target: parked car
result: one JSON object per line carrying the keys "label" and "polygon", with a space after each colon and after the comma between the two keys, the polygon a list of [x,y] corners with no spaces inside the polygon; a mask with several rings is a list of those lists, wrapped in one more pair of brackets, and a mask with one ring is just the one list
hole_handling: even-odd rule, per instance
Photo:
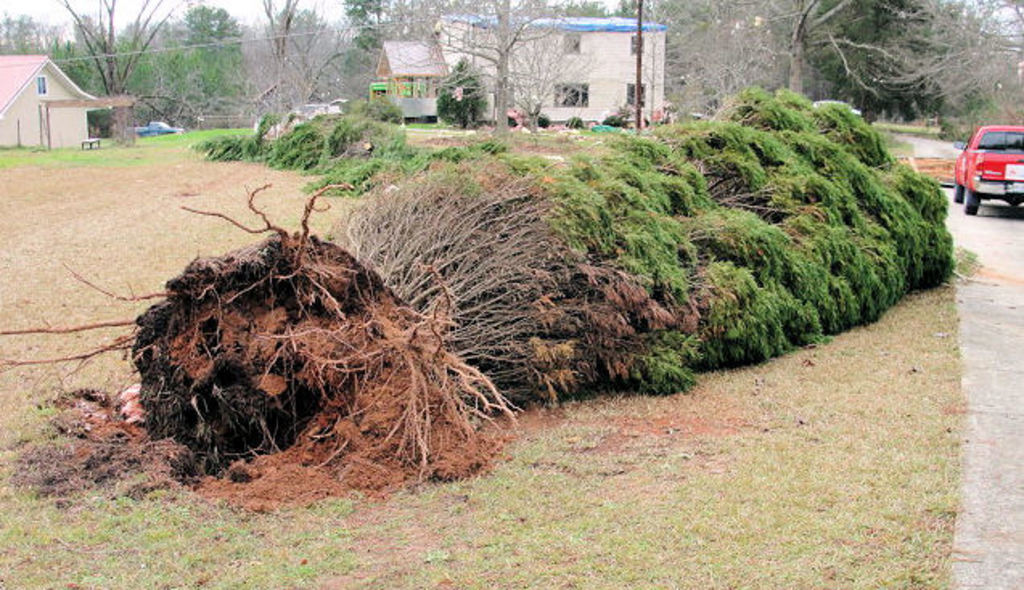
{"label": "parked car", "polygon": [[977,129],[968,142],[956,142],[953,147],[962,150],[956,161],[955,174],[954,201],[965,204],[965,214],[976,215],[981,201],[988,199],[1000,199],[1015,207],[1024,201],[1024,126],[984,126]]}
{"label": "parked car", "polygon": [[164,122],[158,121],[151,121],[145,126],[135,127],[136,134],[140,137],[144,137],[171,134],[183,133],[184,129],[176,127],[173,127]]}

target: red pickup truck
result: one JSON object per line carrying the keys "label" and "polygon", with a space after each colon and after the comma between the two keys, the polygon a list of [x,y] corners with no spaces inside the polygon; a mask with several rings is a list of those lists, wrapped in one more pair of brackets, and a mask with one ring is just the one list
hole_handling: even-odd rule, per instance
{"label": "red pickup truck", "polygon": [[965,203],[966,215],[976,215],[982,199],[1001,199],[1015,207],[1024,201],[1024,126],[984,126],[978,128],[967,143],[958,142],[954,145],[962,151],[956,160],[954,202]]}

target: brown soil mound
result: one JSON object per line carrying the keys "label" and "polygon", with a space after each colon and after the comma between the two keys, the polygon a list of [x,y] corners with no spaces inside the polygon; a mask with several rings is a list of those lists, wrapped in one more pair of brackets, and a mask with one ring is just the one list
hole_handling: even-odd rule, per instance
{"label": "brown soil mound", "polygon": [[226,481],[202,484],[212,496],[242,498],[250,495],[262,502],[297,495],[311,499],[349,489],[384,491],[411,480],[448,480],[471,475],[487,465],[498,447],[496,438],[481,434],[480,425],[509,407],[487,378],[446,350],[444,334],[449,324],[439,308],[428,316],[405,307],[377,276],[339,247],[310,236],[289,235],[277,229],[277,237],[219,258],[196,260],[167,284],[168,298],[141,315],[133,356],[142,381],[140,400],[146,416],[145,425],[151,440],[172,439],[194,452],[200,474],[225,477]]}

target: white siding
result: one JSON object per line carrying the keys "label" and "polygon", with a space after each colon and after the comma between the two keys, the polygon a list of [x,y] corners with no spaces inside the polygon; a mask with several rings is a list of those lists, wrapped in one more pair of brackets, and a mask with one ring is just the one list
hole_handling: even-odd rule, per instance
{"label": "white siding", "polygon": [[[636,56],[630,51],[634,32],[580,32],[580,54],[565,54],[566,83],[588,84],[589,102],[587,107],[556,107],[554,92],[547,102],[543,112],[554,121],[563,122],[575,116],[587,121],[600,121],[627,103],[627,84],[635,83]],[[488,31],[472,27],[460,22],[445,22],[440,39],[446,61],[451,68],[463,57],[487,77],[493,89],[494,64],[460,48],[467,47],[480,47],[487,44]],[[665,47],[665,31],[644,31],[644,83],[646,91],[645,111],[649,117],[664,105]],[[529,50],[528,46],[520,50]]]}
{"label": "white siding", "polygon": [[[0,120],[0,146],[19,146],[19,126],[20,128],[20,146],[46,146],[46,138],[41,136],[40,123],[46,112],[45,107],[40,115],[41,99],[49,100],[80,99],[79,95],[66,86],[61,76],[54,71],[54,66],[48,63],[41,72],[47,79],[47,93],[44,97],[37,96],[36,75],[32,78],[15,101]],[[53,148],[77,146],[88,136],[87,127],[86,108],[60,108],[50,110],[50,136]]]}
{"label": "white siding", "polygon": [[[631,51],[632,36],[636,33],[614,32],[590,32],[581,34],[581,57],[589,66],[583,79],[564,81],[572,83],[587,83],[589,87],[589,106],[585,108],[573,107],[567,108],[554,106],[554,96],[551,101],[551,106],[543,111],[555,121],[564,121],[575,115],[586,121],[598,121],[627,104],[627,85],[635,83],[636,71],[636,57]],[[649,118],[654,110],[663,107],[664,98],[665,32],[644,32],[644,84],[647,88],[647,99],[645,103],[645,111]]]}

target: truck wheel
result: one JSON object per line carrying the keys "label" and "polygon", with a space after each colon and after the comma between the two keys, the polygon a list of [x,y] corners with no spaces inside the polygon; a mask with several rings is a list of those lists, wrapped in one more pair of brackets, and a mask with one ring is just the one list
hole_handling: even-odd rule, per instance
{"label": "truck wheel", "polygon": [[980,199],[975,191],[969,189],[965,189],[965,213],[972,216],[977,214],[980,204]]}
{"label": "truck wheel", "polygon": [[954,202],[959,204],[964,202],[964,188],[962,185],[956,184],[954,190],[954,196],[953,198]]}

